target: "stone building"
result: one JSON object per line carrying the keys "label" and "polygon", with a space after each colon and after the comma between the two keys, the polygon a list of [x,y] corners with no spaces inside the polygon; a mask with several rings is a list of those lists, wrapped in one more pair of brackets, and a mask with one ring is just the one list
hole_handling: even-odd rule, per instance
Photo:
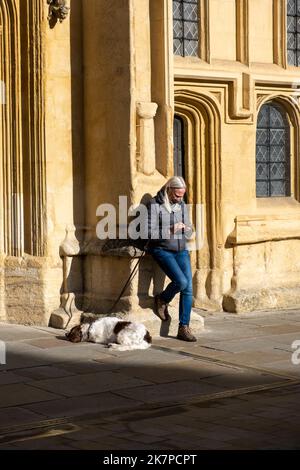
{"label": "stone building", "polygon": [[[148,195],[153,195],[174,172],[185,176],[188,186],[188,202],[202,207],[203,245],[191,253],[193,266],[195,306],[235,312],[300,305],[300,189],[299,185],[300,3],[293,0],[0,0],[1,154],[0,255],[0,320],[30,324],[66,323],[70,315],[80,311],[107,313],[135,264],[131,249],[108,251],[96,235],[100,204],[109,203],[118,208],[120,195],[127,196],[129,205],[136,205]],[[152,290],[158,288],[152,262],[145,257],[136,276],[124,294],[118,307],[124,311],[138,311],[151,305]],[[123,220],[117,219],[117,227],[122,228]]]}

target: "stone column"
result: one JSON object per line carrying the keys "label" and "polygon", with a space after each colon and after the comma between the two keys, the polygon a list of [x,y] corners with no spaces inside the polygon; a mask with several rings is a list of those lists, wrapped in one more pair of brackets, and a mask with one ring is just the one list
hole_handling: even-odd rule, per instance
{"label": "stone column", "polygon": [[154,119],[158,106],[156,103],[148,102],[138,102],[137,105],[137,109],[139,132],[139,145],[138,170],[146,175],[150,175],[154,173],[155,169],[155,150],[154,127]]}

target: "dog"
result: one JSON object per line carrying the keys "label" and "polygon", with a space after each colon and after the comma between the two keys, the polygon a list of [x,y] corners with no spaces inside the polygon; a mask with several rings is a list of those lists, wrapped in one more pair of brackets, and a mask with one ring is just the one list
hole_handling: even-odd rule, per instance
{"label": "dog", "polygon": [[121,351],[140,349],[146,349],[150,347],[152,342],[152,338],[150,334],[143,324],[129,321],[123,321],[122,319],[115,317],[106,317],[96,320],[91,323],[83,323],[72,328],[66,335],[68,340],[75,343],[85,341],[87,341],[104,344],[113,349]]}

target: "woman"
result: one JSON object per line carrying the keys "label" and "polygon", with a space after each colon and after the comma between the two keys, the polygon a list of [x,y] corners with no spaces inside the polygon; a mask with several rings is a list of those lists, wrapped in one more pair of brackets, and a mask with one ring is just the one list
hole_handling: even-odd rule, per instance
{"label": "woman", "polygon": [[169,316],[168,309],[168,305],[177,293],[180,293],[179,310],[179,325],[177,338],[186,341],[196,341],[195,337],[192,333],[189,327],[193,297],[192,284],[192,276],[189,252],[186,248],[186,239],[192,235],[193,230],[189,220],[187,208],[183,198],[186,191],[186,185],[183,177],[172,177],[167,182],[160,190],[155,197],[151,199],[148,205],[148,251],[153,257],[171,281],[163,292],[155,296],[155,313],[164,321],[168,320]]}

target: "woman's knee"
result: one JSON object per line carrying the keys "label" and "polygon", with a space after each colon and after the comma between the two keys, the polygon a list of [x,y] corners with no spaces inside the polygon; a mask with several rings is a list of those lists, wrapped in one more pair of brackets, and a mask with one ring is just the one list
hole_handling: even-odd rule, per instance
{"label": "woman's knee", "polygon": [[182,278],[176,282],[177,287],[180,292],[184,291],[188,288],[189,284],[189,283],[188,279],[184,278]]}
{"label": "woman's knee", "polygon": [[184,286],[181,290],[182,293],[188,295],[192,295],[193,291],[193,286],[192,279],[190,279],[186,278],[186,283],[185,281]]}

